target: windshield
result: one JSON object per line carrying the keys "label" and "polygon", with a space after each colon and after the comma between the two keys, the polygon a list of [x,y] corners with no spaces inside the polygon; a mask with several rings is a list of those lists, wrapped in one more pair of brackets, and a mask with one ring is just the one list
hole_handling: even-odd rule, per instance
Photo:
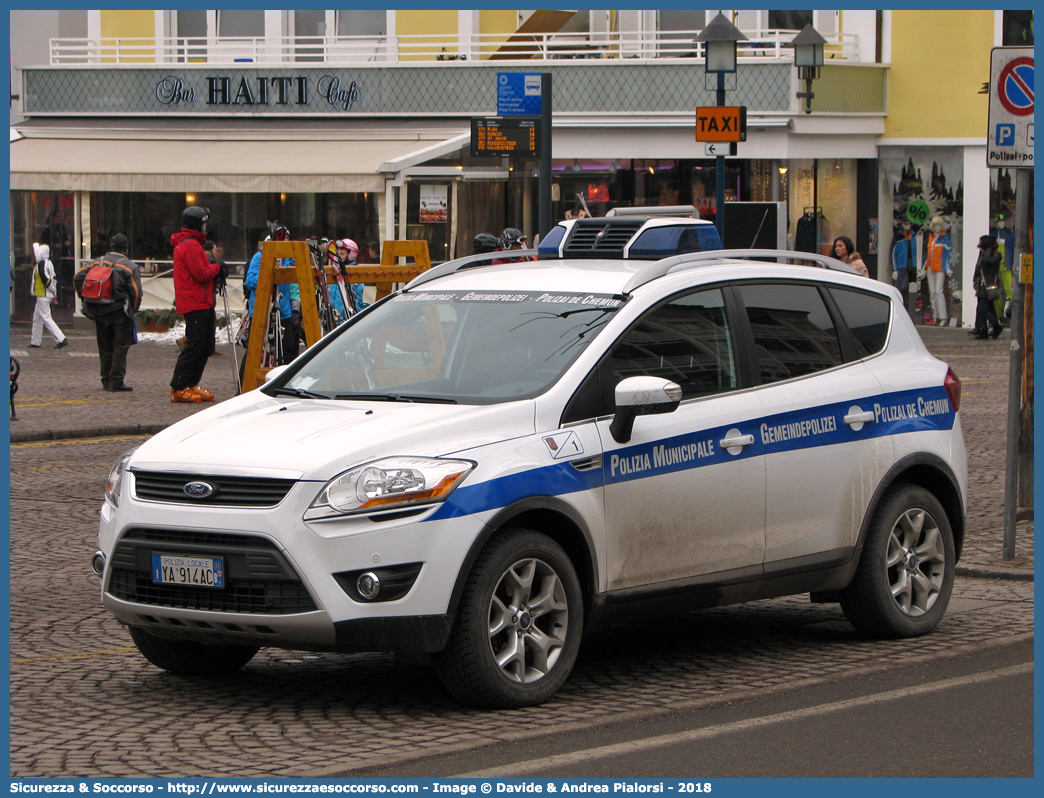
{"label": "windshield", "polygon": [[553,294],[545,292],[425,292],[401,293],[359,318],[286,380],[265,388],[265,392],[314,398],[488,404],[535,396],[552,385],[602,328],[624,301],[618,297],[594,294]]}

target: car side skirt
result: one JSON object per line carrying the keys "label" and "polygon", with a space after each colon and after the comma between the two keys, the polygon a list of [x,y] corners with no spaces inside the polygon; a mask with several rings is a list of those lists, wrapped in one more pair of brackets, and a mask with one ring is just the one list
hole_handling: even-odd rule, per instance
{"label": "car side skirt", "polygon": [[596,598],[586,628],[591,629],[606,623],[624,621],[633,618],[648,617],[650,613],[674,613],[747,602],[761,599],[812,592],[839,590],[851,581],[858,563],[859,548],[852,547],[753,566],[714,573],[645,587],[629,588],[602,594]]}

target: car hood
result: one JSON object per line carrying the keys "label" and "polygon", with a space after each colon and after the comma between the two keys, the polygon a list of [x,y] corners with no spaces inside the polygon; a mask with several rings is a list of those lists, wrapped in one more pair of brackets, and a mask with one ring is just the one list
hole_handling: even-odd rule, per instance
{"label": "car hood", "polygon": [[534,404],[528,400],[486,406],[271,398],[256,390],[197,413],[154,436],[136,451],[129,464],[133,469],[264,476],[325,481],[354,466],[380,458],[399,455],[445,456],[478,446],[534,433]]}

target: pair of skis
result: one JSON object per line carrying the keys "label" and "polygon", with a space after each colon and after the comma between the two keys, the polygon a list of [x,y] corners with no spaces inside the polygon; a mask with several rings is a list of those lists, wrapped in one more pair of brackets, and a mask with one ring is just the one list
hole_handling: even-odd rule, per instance
{"label": "pair of skis", "polygon": [[[345,279],[345,271],[343,265],[328,258],[322,247],[323,242],[314,242],[309,242],[316,278],[316,288],[321,320],[328,319],[329,329],[325,320],[323,325],[325,334],[355,314],[357,310],[353,291]],[[332,290],[337,290],[346,314],[344,318],[335,319],[339,314],[333,303],[331,294]],[[335,284],[330,286],[327,276],[325,266],[328,262],[335,266]]]}

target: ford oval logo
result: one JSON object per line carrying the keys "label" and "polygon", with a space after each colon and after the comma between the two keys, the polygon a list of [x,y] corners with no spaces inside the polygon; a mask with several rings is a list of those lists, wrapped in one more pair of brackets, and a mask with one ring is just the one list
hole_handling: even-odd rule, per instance
{"label": "ford oval logo", "polygon": [[213,494],[216,490],[215,486],[203,481],[194,481],[184,485],[183,492],[188,496],[194,498],[206,498]]}

